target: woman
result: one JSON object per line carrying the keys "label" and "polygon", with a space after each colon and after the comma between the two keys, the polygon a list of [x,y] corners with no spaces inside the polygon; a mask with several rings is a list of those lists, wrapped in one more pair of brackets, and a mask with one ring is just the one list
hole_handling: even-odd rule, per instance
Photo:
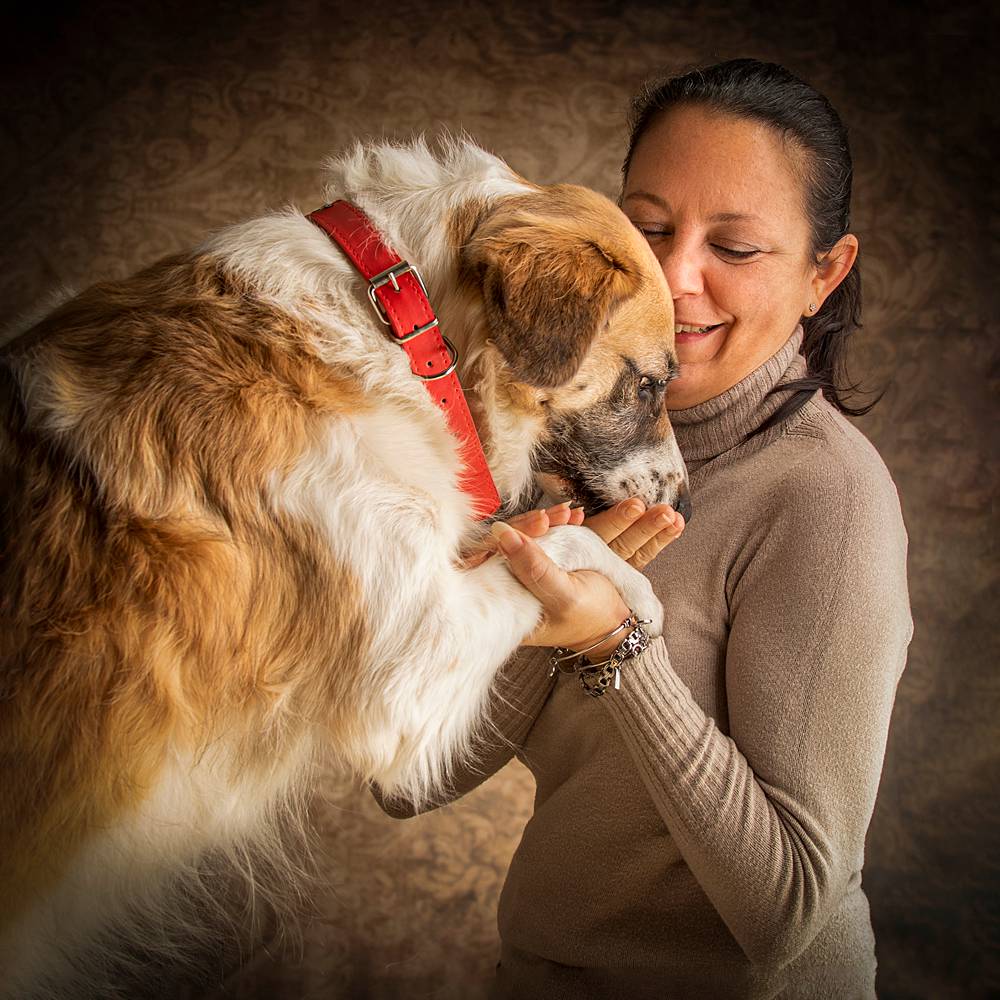
{"label": "woman", "polygon": [[874,942],[861,877],[865,835],[873,809],[894,695],[911,632],[905,577],[906,538],[894,485],[874,449],[841,413],[855,413],[841,399],[845,342],[859,321],[858,240],[848,232],[851,166],[844,129],[826,99],[779,67],[738,59],[650,87],[636,102],[621,205],[658,256],[674,298],[681,375],[665,399],[691,476],[694,516],[680,537],[676,520],[662,530],[656,508],[628,515],[623,506],[588,521],[618,552],[641,567],[668,542],[677,541],[648,571],[666,608],[665,635],[622,666],[620,688],[590,699],[572,674],[548,675],[550,645],[580,650],[599,642],[588,658],[607,656],[624,633],[600,641],[629,615],[616,591],[597,574],[564,574],[529,538],[572,516],[561,508],[497,530],[498,542],[516,576],[542,599],[546,619],[529,641],[540,648],[506,666],[493,717],[502,738],[484,752],[480,766],[457,777],[456,797],[483,781],[516,753],[537,780],[536,807],[511,866],[500,902],[501,955],[495,997],[545,997],[873,997],[875,970]]}

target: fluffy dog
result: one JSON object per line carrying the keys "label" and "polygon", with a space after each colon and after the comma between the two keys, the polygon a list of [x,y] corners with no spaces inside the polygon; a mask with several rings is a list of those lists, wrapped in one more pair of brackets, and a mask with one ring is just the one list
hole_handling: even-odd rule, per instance
{"label": "fluffy dog", "polygon": [[[197,887],[206,858],[262,858],[272,869],[281,863],[280,826],[300,797],[315,749],[322,747],[386,793],[420,801],[448,781],[449,765],[467,753],[496,671],[538,621],[539,606],[496,559],[465,570],[458,559],[483,534],[459,485],[459,451],[443,417],[370,307],[363,279],[326,235],[295,210],[231,226],[195,251],[166,259],[127,279],[97,285],[60,306],[2,352],[0,458],[3,552],[0,640],[0,862],[5,903],[0,921],[0,965],[9,995],[85,995],[93,967],[128,941],[174,948],[177,900]],[[441,323],[460,355],[459,371],[506,513],[541,488],[597,508],[637,492],[649,501],[683,502],[686,474],[661,400],[675,369],[672,303],[659,266],[641,237],[611,202],[580,187],[531,185],[470,141],[446,141],[436,153],[423,144],[359,146],[329,167],[327,198],[346,198],[364,210],[393,248],[421,270]],[[542,544],[563,567],[602,570],[657,631],[662,613],[647,583],[584,528],[554,529]]]}

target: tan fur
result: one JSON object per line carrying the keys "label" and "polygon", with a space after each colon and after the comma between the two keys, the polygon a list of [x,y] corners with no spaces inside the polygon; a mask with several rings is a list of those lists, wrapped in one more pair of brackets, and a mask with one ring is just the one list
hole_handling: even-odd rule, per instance
{"label": "tan fur", "polygon": [[[300,216],[288,213],[231,227],[199,254],[171,257],[126,280],[99,284],[63,305],[0,353],[0,880],[8,900],[0,915],[0,961],[19,963],[12,989],[47,998],[94,978],[90,995],[105,996],[129,946],[178,959],[199,929],[202,867],[217,856],[246,873],[250,897],[270,889],[260,866],[293,887],[296,860],[280,842],[284,825],[297,823],[312,748],[327,745],[363,778],[422,804],[446,784],[453,764],[467,756],[497,669],[537,621],[538,605],[495,561],[465,572],[454,564],[459,551],[482,534],[458,485],[458,443],[368,307],[362,283],[327,238]],[[679,454],[657,450],[671,433],[666,415],[636,396],[640,375],[668,373],[674,361],[670,295],[650,249],[610,201],[579,187],[516,185],[503,165],[465,143],[437,162],[419,142],[411,149],[382,148],[379,163],[396,171],[379,204],[380,224],[414,236],[442,324],[457,345],[469,402],[506,510],[549,483],[603,505],[633,488],[652,501],[685,472]],[[568,566],[596,568],[660,614],[648,582],[585,532],[566,527],[543,540]],[[353,170],[370,196],[381,175],[360,146],[336,165],[349,192]],[[419,212],[390,193],[403,176],[437,208]]]}
{"label": "tan fur", "polygon": [[478,198],[471,198],[463,202],[449,213],[447,221],[447,237],[449,246],[457,249],[465,246],[478,226],[482,223],[491,212],[490,203],[484,199]]}
{"label": "tan fur", "polygon": [[[615,258],[612,250],[595,240],[600,209],[574,188],[572,195],[560,187],[510,200],[477,229],[467,249],[466,263],[468,278],[481,287],[492,337],[518,379],[540,387],[561,385],[576,370],[614,308],[635,292],[641,279],[630,258]],[[566,207],[579,214],[567,216]]]}
{"label": "tan fur", "polygon": [[[466,231],[464,259],[466,284],[477,295],[486,295],[488,316],[491,270],[504,290],[489,327],[498,351],[493,360],[518,355],[517,380],[508,385],[508,397],[524,412],[538,412],[541,405],[567,411],[580,410],[604,397],[620,373],[626,354],[650,372],[666,375],[665,357],[674,350],[674,306],[660,270],[644,239],[634,229],[621,227],[618,210],[604,197],[578,186],[556,185],[526,196],[509,199],[485,220],[477,206],[457,216],[451,227],[457,236]],[[538,275],[539,265],[545,265],[545,277]],[[533,344],[530,353],[524,350],[526,340]]]}
{"label": "tan fur", "polygon": [[[339,677],[319,670],[333,641],[364,647],[367,633],[351,577],[305,529],[263,511],[259,470],[292,465],[328,415],[364,407],[352,382],[336,377],[310,352],[308,335],[287,317],[244,295],[199,259],[173,258],[118,284],[98,285],[45,320],[28,341],[14,343],[5,357],[27,382],[31,427],[5,384],[0,469],[4,521],[0,660],[5,666],[0,714],[0,759],[37,781],[7,783],[0,799],[0,880],[9,894],[3,920],[18,917],[11,900],[29,900],[61,874],[88,833],[106,828],[151,790],[169,742],[196,755],[223,733],[240,741],[239,767],[267,770],[289,744],[289,727],[303,726],[313,704],[337,707]],[[35,429],[58,412],[72,414],[73,423],[48,440]],[[295,702],[283,697],[294,679]]]}

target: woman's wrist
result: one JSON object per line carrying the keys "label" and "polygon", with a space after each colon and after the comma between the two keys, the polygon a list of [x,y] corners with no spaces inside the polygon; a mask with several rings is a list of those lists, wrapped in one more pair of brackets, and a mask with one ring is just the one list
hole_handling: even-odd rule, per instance
{"label": "woman's wrist", "polygon": [[[641,619],[633,612],[629,612],[628,617],[608,634],[587,646],[576,651],[563,647],[556,647],[549,659],[549,678],[558,672],[577,675],[585,693],[595,698],[602,697],[609,688],[619,689],[622,664],[637,657],[649,646],[650,638],[642,626],[650,623],[649,619]],[[616,644],[612,650],[609,646],[612,641]]]}
{"label": "woman's wrist", "polygon": [[619,630],[620,626],[630,617],[631,611],[620,598],[617,605],[613,604],[609,609],[608,617],[601,623],[603,627],[597,629],[589,636],[582,639],[578,642],[565,643],[565,648],[579,652],[585,650],[588,658],[591,662],[599,662],[607,658],[619,645],[631,629]]}

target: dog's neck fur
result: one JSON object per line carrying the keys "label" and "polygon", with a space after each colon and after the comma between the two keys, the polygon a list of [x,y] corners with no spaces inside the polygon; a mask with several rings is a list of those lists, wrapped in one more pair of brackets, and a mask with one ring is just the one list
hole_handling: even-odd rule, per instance
{"label": "dog's neck fur", "polygon": [[[459,374],[482,439],[486,456],[506,512],[521,506],[535,491],[531,467],[532,419],[513,409],[495,376],[501,357],[489,343],[479,297],[459,280],[461,247],[456,241],[468,237],[455,222],[502,198],[523,194],[534,189],[498,158],[465,139],[445,137],[434,152],[422,138],[407,144],[357,145],[341,157],[327,162],[326,202],[346,198],[366,213],[398,255],[418,267],[444,331],[460,353]],[[335,365],[342,350],[353,359],[365,358],[365,371],[385,381],[387,375],[399,392],[424,399],[425,388],[410,375],[404,352],[391,343],[367,301],[364,283],[344,254],[297,210],[236,225],[213,238],[202,250],[220,257],[225,270],[242,278],[287,310],[305,315],[332,333],[323,351]],[[346,298],[333,277],[347,275],[353,293]],[[347,316],[348,325],[330,318]]]}
{"label": "dog's neck fur", "polygon": [[459,374],[506,512],[519,507],[535,489],[530,464],[533,435],[527,418],[513,411],[495,378],[497,366],[503,364],[497,351],[490,349],[480,297],[459,281],[461,242],[470,236],[456,220],[476,216],[499,198],[524,194],[535,189],[512,172],[504,162],[467,139],[443,138],[436,153],[421,139],[405,145],[357,145],[343,157],[329,163],[328,201],[340,196],[362,207],[401,257],[419,266],[443,329],[459,352]]}
{"label": "dog's neck fur", "polygon": [[327,201],[343,198],[356,204],[368,215],[400,256],[421,268],[432,301],[437,302],[455,272],[454,233],[448,230],[457,213],[473,202],[487,203],[501,197],[522,194],[533,188],[516,176],[504,162],[467,140],[450,138],[441,140],[436,154],[422,138],[405,145],[357,145],[342,157],[328,162]]}

